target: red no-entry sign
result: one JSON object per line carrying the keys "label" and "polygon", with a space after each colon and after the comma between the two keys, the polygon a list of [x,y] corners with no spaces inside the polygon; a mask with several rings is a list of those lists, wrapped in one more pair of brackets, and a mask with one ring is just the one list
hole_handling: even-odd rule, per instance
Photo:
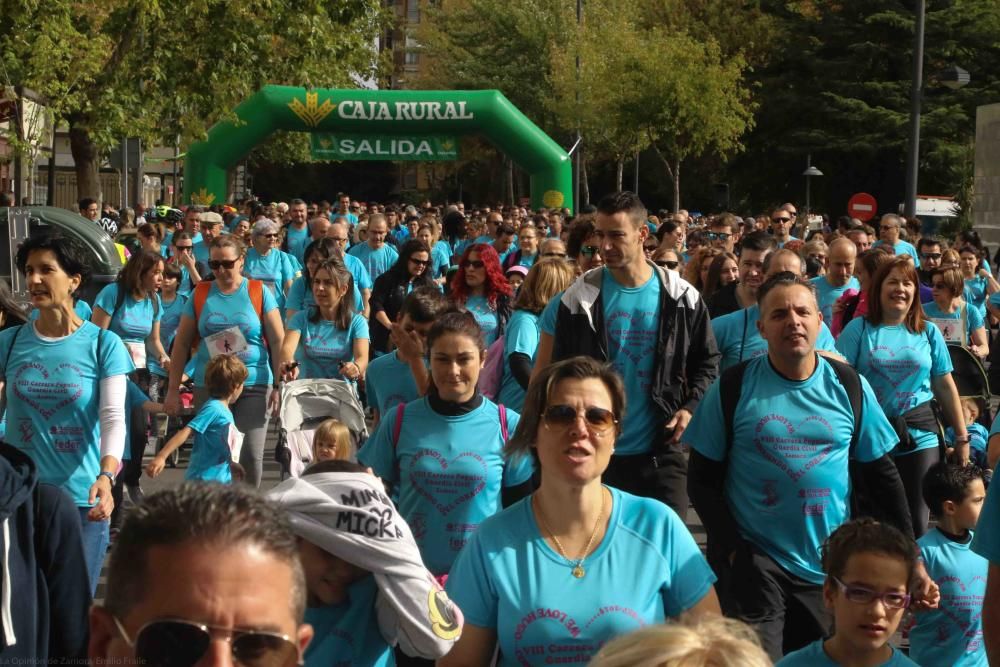
{"label": "red no-entry sign", "polygon": [[849,200],[847,209],[850,216],[859,220],[866,222],[873,218],[877,211],[877,203],[874,197],[867,193],[861,192],[853,195]]}

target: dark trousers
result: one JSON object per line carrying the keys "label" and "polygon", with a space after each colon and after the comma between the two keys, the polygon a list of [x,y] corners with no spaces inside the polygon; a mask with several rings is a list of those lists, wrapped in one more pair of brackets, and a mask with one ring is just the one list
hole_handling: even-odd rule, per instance
{"label": "dark trousers", "polygon": [[930,515],[928,507],[924,501],[922,493],[922,484],[927,471],[941,459],[941,453],[938,447],[919,450],[911,453],[895,456],[894,461],[904,487],[910,512],[915,538],[919,538],[927,532]]}
{"label": "dark trousers", "polygon": [[673,509],[685,522],[689,503],[687,492],[687,463],[679,445],[655,457],[650,453],[635,455],[612,455],[609,465],[602,477],[602,481],[607,485],[637,496],[652,498],[659,500]]}
{"label": "dark trousers", "polygon": [[427,659],[411,657],[407,655],[400,649],[397,646],[394,650],[395,663],[397,667],[434,667],[436,661]]}
{"label": "dark trousers", "polygon": [[810,583],[786,571],[770,557],[745,541],[737,551],[728,577],[729,583],[725,605],[727,612],[752,626],[759,635],[763,648],[776,663],[781,657],[827,635],[831,620],[823,601],[822,585]]}

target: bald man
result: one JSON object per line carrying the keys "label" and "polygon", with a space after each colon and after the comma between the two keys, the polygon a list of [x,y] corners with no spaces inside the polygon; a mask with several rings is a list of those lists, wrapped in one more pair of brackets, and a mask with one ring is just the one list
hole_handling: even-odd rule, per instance
{"label": "bald man", "polygon": [[847,238],[841,237],[831,241],[828,253],[828,265],[826,275],[811,279],[817,290],[817,299],[824,321],[829,325],[832,321],[832,305],[849,289],[860,290],[860,285],[854,274],[854,270],[857,253],[856,244]]}

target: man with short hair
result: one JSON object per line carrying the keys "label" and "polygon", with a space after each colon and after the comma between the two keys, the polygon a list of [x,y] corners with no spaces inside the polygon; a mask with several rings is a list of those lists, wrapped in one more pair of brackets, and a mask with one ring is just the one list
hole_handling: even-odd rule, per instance
{"label": "man with short hair", "polygon": [[339,218],[345,218],[348,225],[352,228],[358,224],[358,218],[356,213],[351,211],[351,200],[349,195],[342,193],[338,195],[338,208],[331,220],[335,221]]}
{"label": "man with short hair", "polygon": [[499,257],[501,265],[507,260],[508,256],[516,250],[514,243],[516,236],[516,231],[514,227],[503,223],[501,218],[495,232],[495,239],[491,242]]}
{"label": "man with short hair", "polygon": [[249,664],[284,666],[301,664],[314,630],[303,622],[306,603],[306,587],[296,538],[282,513],[244,485],[186,484],[151,495],[128,513],[108,563],[107,591],[103,604],[91,608],[89,655],[92,664],[224,665]]}
{"label": "man with short hair", "polygon": [[918,273],[920,280],[920,303],[928,303],[934,299],[931,288],[931,275],[933,271],[941,266],[943,253],[940,240],[931,236],[922,236],[917,243],[917,251],[920,258]]}
{"label": "man with short hair", "polygon": [[715,318],[752,306],[757,302],[756,292],[764,278],[764,263],[767,257],[774,249],[774,242],[771,236],[765,232],[756,231],[748,234],[742,239],[738,261],[739,280],[723,287],[711,296],[707,305],[710,317]]}
{"label": "man with short hair", "polygon": [[328,236],[329,229],[332,224],[327,216],[321,215],[317,215],[309,220],[309,240],[306,244],[306,247],[313,242]]}
{"label": "man with short hair", "polygon": [[[722,374],[699,405],[683,441],[691,446],[688,480],[691,498],[708,534],[709,560],[720,577],[720,591],[726,613],[754,626],[772,660],[827,635],[830,618],[824,607],[821,547],[830,534],[851,516],[851,489],[863,488],[867,506],[880,508],[880,517],[913,536],[903,485],[889,453],[898,440],[867,381],[846,365],[836,365],[815,352],[822,323],[812,284],[799,275],[778,273],[765,282],[758,291],[761,314],[756,327],[766,343],[766,353]],[[915,596],[933,607],[940,594],[921,566]],[[857,428],[850,395],[840,379],[840,373],[854,380],[861,406]],[[727,419],[725,395],[738,397]]]}
{"label": "man with short hair", "polygon": [[857,256],[872,248],[872,241],[866,229],[862,226],[857,226],[851,228],[847,233],[847,237],[856,246]]}
{"label": "man with short hair", "polygon": [[900,216],[892,214],[885,214],[880,220],[879,225],[880,239],[871,247],[878,247],[885,244],[893,248],[894,254],[899,255],[905,254],[910,256],[919,270],[921,264],[916,249],[909,243],[900,238],[900,231],[903,224],[903,220]]}
{"label": "man with short hair", "polygon": [[327,237],[335,241],[341,253],[345,266],[352,275],[355,283],[361,293],[364,306],[363,315],[367,318],[370,312],[369,302],[373,281],[364,263],[357,257],[347,252],[349,237],[347,226],[342,220],[328,224]]}
{"label": "man with short hair", "polygon": [[[221,214],[209,211],[201,214],[200,231],[201,229],[201,240],[194,243],[194,254],[195,260],[204,264],[207,266],[209,259],[209,248],[211,243],[218,234],[223,222]],[[207,271],[202,276],[203,280],[208,275]]]}
{"label": "man with short hair", "polygon": [[304,263],[303,255],[305,248],[310,241],[310,232],[308,224],[308,216],[307,205],[303,199],[295,198],[290,201],[286,217],[287,221],[282,249],[295,257],[300,264]]}
{"label": "man with short hair", "polygon": [[388,228],[384,214],[372,214],[368,220],[368,226],[367,239],[365,243],[353,246],[347,253],[358,258],[368,271],[372,281],[374,281],[392,266],[398,258],[398,253],[394,247],[386,243]]}
{"label": "man with short hair", "polygon": [[726,252],[732,252],[735,244],[738,228],[736,217],[730,213],[724,213],[713,220],[705,237],[711,247],[717,248]]}
{"label": "man with short hair", "polygon": [[717,373],[718,355],[706,308],[695,288],[672,272],[647,261],[642,247],[648,235],[647,210],[636,194],[621,191],[603,198],[597,208],[594,234],[606,266],[580,276],[566,291],[551,300],[542,315],[534,375],[551,362],[582,354],[612,364],[624,379],[628,406],[604,480],[608,484],[637,495],[656,498],[670,506],[683,520],[687,511],[684,453],[679,444],[692,412]]}
{"label": "man with short hair", "polygon": [[833,318],[832,305],[849,289],[860,290],[860,284],[854,275],[854,271],[857,252],[854,243],[848,239],[841,237],[833,240],[829,246],[828,263],[825,275],[811,279],[817,291],[817,298],[824,322],[828,325],[832,324]]}
{"label": "man with short hair", "polygon": [[92,221],[96,222],[100,217],[100,206],[96,200],[88,197],[80,199],[78,205],[80,215]]}
{"label": "man with short hair", "polygon": [[786,243],[797,239],[789,233],[795,221],[795,214],[782,207],[774,209],[771,215],[771,232],[774,239],[776,247],[779,249],[783,248]]}

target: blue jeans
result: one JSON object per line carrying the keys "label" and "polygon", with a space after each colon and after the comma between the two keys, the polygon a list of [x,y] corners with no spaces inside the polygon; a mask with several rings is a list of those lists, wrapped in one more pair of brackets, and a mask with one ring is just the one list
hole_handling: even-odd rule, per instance
{"label": "blue jeans", "polygon": [[100,575],[109,543],[109,521],[105,520],[96,522],[90,521],[87,517],[90,507],[78,507],[80,515],[83,548],[89,579],[91,596],[93,597],[96,593]]}

